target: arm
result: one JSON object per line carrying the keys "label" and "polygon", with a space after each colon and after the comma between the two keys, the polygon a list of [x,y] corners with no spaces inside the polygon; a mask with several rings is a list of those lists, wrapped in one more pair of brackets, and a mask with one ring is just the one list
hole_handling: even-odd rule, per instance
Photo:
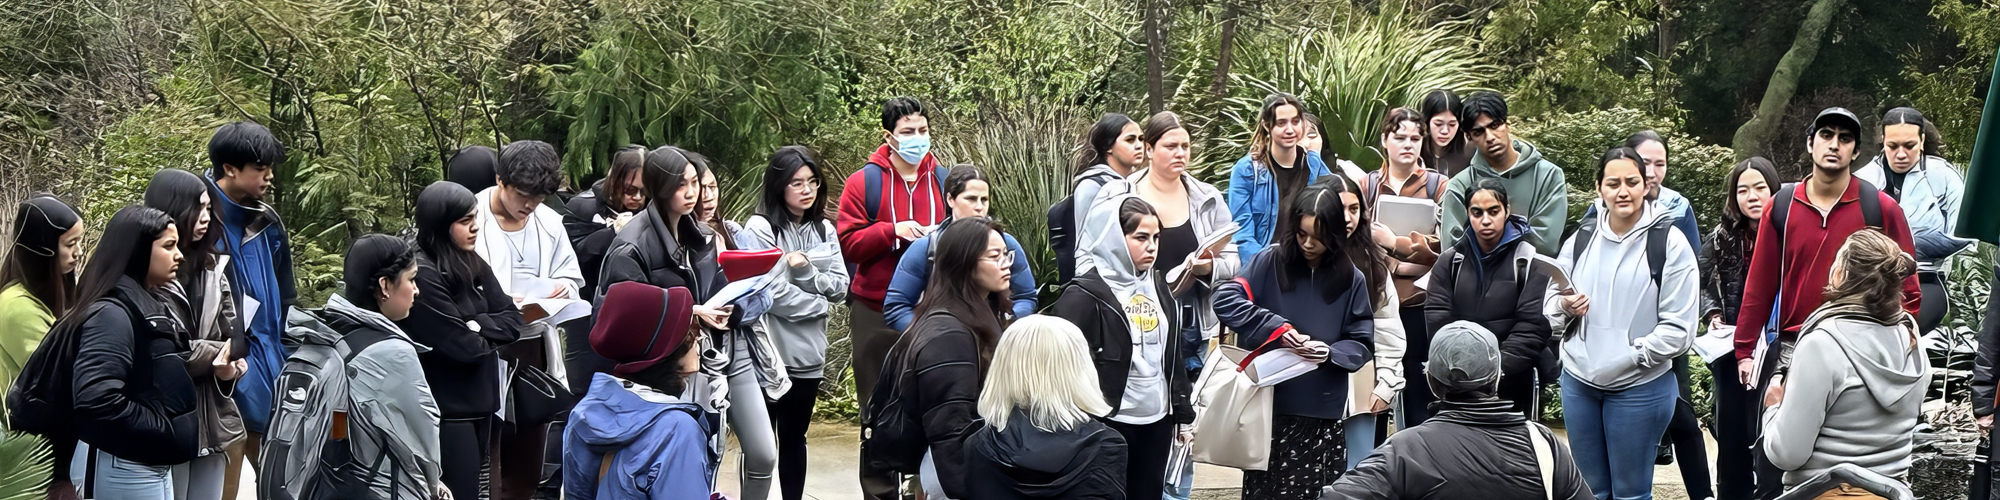
{"label": "arm", "polygon": [[[442,275],[435,267],[427,263],[419,266],[416,280],[418,296],[409,316],[398,325],[417,342],[433,349],[434,360],[447,361],[467,368],[476,367],[487,357],[495,353],[499,344],[480,332],[473,331],[467,323],[472,322],[484,330],[489,325],[475,321],[468,312],[460,311]],[[510,302],[495,286],[492,291]],[[513,315],[517,322],[520,316],[517,310]]]}
{"label": "arm", "polygon": [[1420,467],[1412,470],[1403,463],[1397,440],[1389,440],[1379,447],[1355,468],[1339,476],[1333,484],[1321,488],[1318,500],[1398,500],[1405,497],[1404,485],[1412,486],[1414,491],[1425,491],[1437,484],[1437,479],[1428,469]]}
{"label": "arm", "polygon": [[[1564,331],[1568,326],[1568,322],[1572,319],[1562,306],[1563,301],[1556,286],[1547,286],[1543,296],[1543,313],[1552,331]],[[1572,287],[1576,283],[1575,278],[1576,274],[1574,247],[1577,238],[1573,236],[1570,240],[1564,243],[1562,248],[1557,255],[1558,266],[1567,276],[1571,276]]]}
{"label": "arm", "polygon": [[1523,374],[1535,370],[1544,348],[1550,340],[1552,332],[1547,316],[1543,314],[1543,304],[1549,281],[1548,277],[1539,273],[1520,278],[1527,280],[1517,299],[1517,304],[1514,314],[1515,322],[1507,338],[1500,346],[1503,354],[1503,374]]}
{"label": "arm", "polygon": [[[1212,258],[1210,273],[1206,278],[1211,286],[1218,282],[1231,280],[1237,276],[1242,262],[1239,247],[1233,242],[1225,245],[1218,255]],[[1205,210],[1211,228],[1221,228],[1233,221],[1233,210],[1225,203],[1220,210]],[[1212,188],[1205,185],[1199,188],[1213,192]]]}
{"label": "arm", "polygon": [[981,377],[977,367],[978,351],[969,331],[943,332],[914,356],[919,368],[914,376],[923,428],[928,441],[937,474],[948,497],[966,498],[962,482],[967,473],[964,467],[962,446],[966,437],[978,429],[975,404],[981,388]]}
{"label": "arm", "polygon": [[587,298],[582,292],[585,282],[577,253],[560,222],[561,218],[545,205],[536,209],[541,216],[543,230],[548,234],[543,237],[552,242],[551,247],[554,253],[549,278],[559,281],[569,289],[571,298]]}
{"label": "arm", "polygon": [[1424,306],[1426,338],[1433,338],[1441,327],[1452,321],[1454,309],[1454,295],[1456,274],[1451,261],[1458,258],[1454,247],[1439,256],[1437,264],[1432,266],[1429,272]]}
{"label": "arm", "polygon": [[[705,438],[691,416],[679,411],[675,411],[661,423],[672,423],[672,432],[660,449],[660,475],[648,492],[648,500],[707,500],[711,498],[709,471],[709,452]],[[654,464],[637,464],[642,470]],[[598,467],[588,467],[587,471],[595,471]]]}
{"label": "arm", "polygon": [[122,438],[136,434],[144,436],[158,436],[171,433],[170,418],[154,405],[127,398],[127,390],[135,363],[149,360],[134,360],[136,338],[127,311],[123,306],[112,305],[94,310],[77,333],[80,337],[77,356],[71,370],[75,416],[80,423],[78,429],[85,438],[103,432]]}
{"label": "arm", "polygon": [[1253,160],[1246,156],[1234,165],[1231,172],[1229,187],[1226,196],[1227,207],[1233,221],[1239,225],[1240,229],[1232,238],[1232,244],[1235,245],[1240,255],[1250,255],[1254,256],[1262,250],[1263,244],[1256,240],[1256,229],[1252,223],[1252,212],[1250,208],[1254,170]]}
{"label": "arm", "polygon": [[352,418],[386,430],[388,435],[396,437],[379,444],[389,450],[389,454],[404,471],[414,471],[419,484],[430,487],[441,483],[441,449],[439,433],[440,410],[422,373],[419,359],[414,349],[403,342],[382,342],[365,350],[348,365]]}
{"label": "arm", "polygon": [[[812,260],[812,265],[808,266],[809,274],[805,277],[794,274],[792,284],[805,291],[824,297],[827,301],[836,302],[844,299],[850,284],[851,279],[836,246],[834,248],[835,255]],[[822,221],[823,236],[829,241],[833,240],[835,234],[830,223]]]}
{"label": "arm", "polygon": [[[1103,343],[1107,336],[1091,334],[1101,331],[1107,327],[1098,323],[1098,303],[1079,285],[1072,285],[1064,288],[1063,292],[1050,307],[1048,314],[1068,321],[1084,333],[1085,346],[1090,356],[1093,368],[1101,371],[1107,360],[1097,354],[1105,347]],[[1095,377],[1101,394],[1109,394],[1118,389],[1108,377]],[[1125,325],[1117,325],[1118,329]]]}
{"label": "arm", "polygon": [[1255,349],[1261,345],[1280,327],[1288,323],[1285,319],[1255,304],[1241,282],[1233,280],[1224,283],[1215,291],[1213,303],[1218,319],[1226,326],[1238,333],[1238,346],[1247,349]]}
{"label": "arm", "polygon": [[1723,298],[1720,291],[1721,284],[1716,265],[1719,259],[1719,238],[1723,229],[1719,226],[1716,231],[1708,234],[1698,254],[1697,265],[1701,282],[1699,303],[1700,319],[1699,325],[1707,325],[1709,319],[1719,317],[1722,313]]}
{"label": "arm", "polygon": [[1923,228],[1914,232],[1915,243],[1919,251],[1916,255],[1919,260],[1934,260],[1944,258],[1974,243],[1973,241],[1951,237],[1955,230],[1958,217],[1962,207],[1964,186],[1955,169],[1947,163],[1941,161],[1928,167],[1927,175],[1940,177],[1942,182],[1934,182],[1930,185],[1938,191],[1938,206],[1943,218],[1943,228]]}
{"label": "arm", "polygon": [[1394,284],[1387,284],[1385,303],[1375,309],[1373,316],[1374,331],[1375,369],[1376,385],[1374,391],[1375,396],[1385,401],[1393,401],[1397,393],[1404,389],[1406,382],[1403,375],[1403,361],[1407,347],[1407,335],[1400,317],[1400,302]]}
{"label": "arm", "polygon": [[[1763,448],[1771,463],[1784,470],[1795,470],[1803,467],[1811,456],[1834,392],[1845,380],[1845,369],[1837,369],[1829,363],[1795,362],[1784,379],[1785,397],[1780,403],[1767,409],[1763,421]],[[1846,359],[1840,349],[1828,335],[1803,335],[1795,348],[1794,360]]]}
{"label": "arm", "polygon": [[[281,319],[285,311],[296,304],[298,296],[294,274],[294,260],[288,234],[284,230],[282,223],[276,224],[281,237],[281,243],[273,247],[273,268],[276,275],[279,288],[280,303],[278,308],[272,310],[274,314],[279,314]],[[266,304],[262,307],[269,308],[272,304]],[[274,212],[276,207],[270,207]]]}
{"label": "arm", "polygon": [[1322,339],[1331,350],[1326,362],[1350,373],[1358,370],[1373,359],[1375,324],[1373,318],[1373,305],[1365,277],[1357,271],[1349,290],[1347,303],[1340,305],[1346,309],[1349,322],[1339,338],[1331,340]]}
{"label": "arm", "polygon": [[1701,255],[1703,248],[1703,243],[1698,222],[1692,204],[1683,207],[1683,211],[1674,224],[1677,230],[1687,241],[1696,255]]}
{"label": "arm", "polygon": [[613,284],[629,281],[644,283],[648,281],[644,264],[640,259],[640,255],[635,244],[625,241],[616,241],[610,247],[601,265],[598,283],[599,290],[597,295],[601,298]]}
{"label": "arm", "polygon": [[864,168],[849,176],[842,190],[837,217],[837,225],[841,250],[848,262],[865,263],[878,258],[899,245],[893,222],[869,220],[864,202],[866,188],[863,176],[868,171]]}
{"label": "arm", "polygon": [[1663,272],[1659,288],[1656,324],[1650,333],[1634,340],[1636,363],[1642,367],[1651,367],[1666,363],[1686,352],[1692,343],[1694,327],[1698,312],[1696,308],[1698,289],[1695,257],[1682,236],[1677,231],[1667,231],[1669,261]]}
{"label": "arm", "polygon": [[1012,295],[1012,318],[1019,318],[1034,314],[1037,305],[1038,295],[1034,276],[1027,260],[1027,255],[1014,237],[1003,233],[1005,244],[1014,255],[1014,262],[1011,268],[1010,284]]}
{"label": "arm", "polygon": [[888,326],[898,331],[906,330],[914,319],[913,309],[928,281],[930,268],[929,264],[928,247],[931,240],[927,237],[913,241],[908,251],[904,252],[897,264],[894,275],[884,295],[883,308],[884,319]]}
{"label": "arm", "polygon": [[485,306],[482,311],[474,312],[469,319],[478,322],[481,327],[477,333],[497,345],[505,345],[518,340],[520,331],[526,324],[512,298],[503,291],[497,277],[489,271],[479,277],[484,294]]}
{"label": "arm", "polygon": [[1438,233],[1440,248],[1452,248],[1460,238],[1464,237],[1467,230],[1467,221],[1465,193],[1469,191],[1470,181],[1470,168],[1447,181],[1440,203],[1440,223]]}
{"label": "arm", "polygon": [[1735,355],[1738,360],[1752,359],[1756,344],[1762,341],[1763,333],[1770,318],[1783,272],[1779,267],[1788,248],[1773,248],[1772,243],[1781,241],[1778,230],[1771,225],[1769,213],[1759,221],[1756,241],[1764,245],[1761,249],[1753,252],[1735,324]]}

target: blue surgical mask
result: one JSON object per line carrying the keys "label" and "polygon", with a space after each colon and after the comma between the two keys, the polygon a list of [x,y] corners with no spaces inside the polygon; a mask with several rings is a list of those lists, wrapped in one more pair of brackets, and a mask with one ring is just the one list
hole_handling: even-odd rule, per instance
{"label": "blue surgical mask", "polygon": [[931,140],[928,134],[895,137],[897,154],[907,162],[913,165],[921,164],[922,159],[928,154],[931,148]]}

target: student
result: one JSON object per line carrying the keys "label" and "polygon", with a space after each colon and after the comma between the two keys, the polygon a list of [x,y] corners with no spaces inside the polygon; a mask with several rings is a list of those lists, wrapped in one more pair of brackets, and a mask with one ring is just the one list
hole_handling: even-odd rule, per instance
{"label": "student", "polygon": [[285,149],[264,125],[242,120],[221,126],[209,140],[208,151],[211,167],[207,174],[215,187],[211,194],[218,214],[222,251],[232,257],[225,267],[239,313],[249,370],[238,382],[234,397],[245,424],[246,437],[238,448],[230,451],[229,465],[224,484],[226,498],[235,498],[243,461],[258,462],[259,448],[272,411],[273,388],[288,354],[282,343],[285,311],[295,304],[297,296],[290,239],[276,208],[263,201],[271,186],[276,166],[285,160]]}
{"label": "student", "polygon": [[[648,152],[642,170],[643,184],[652,190],[647,209],[619,233],[606,255],[599,284],[604,291],[617,282],[636,281],[662,288],[685,287],[699,300],[704,300],[726,283],[716,260],[716,250],[694,218],[700,199],[700,171],[685,151],[673,146],[664,146]],[[732,325],[733,306],[711,308],[696,304],[694,314],[707,328],[726,329]]]}
{"label": "student", "polygon": [[1471,95],[1464,103],[1464,133],[1468,144],[1477,148],[1478,153],[1467,169],[1453,176],[1447,187],[1448,194],[1442,204],[1440,244],[1449,247],[1465,236],[1467,196],[1473,186],[1482,179],[1495,178],[1502,180],[1515,203],[1509,207],[1509,213],[1527,216],[1532,230],[1530,240],[1543,255],[1554,256],[1565,230],[1568,198],[1564,174],[1561,168],[1544,159],[1535,147],[1523,141],[1512,139],[1507,104],[1502,96],[1494,92],[1482,91]]}
{"label": "student", "polygon": [[595,374],[587,395],[576,405],[564,437],[565,498],[576,500],[610,499],[709,500],[717,458],[707,446],[710,430],[702,417],[702,407],[681,397],[689,389],[690,377],[702,370],[696,346],[692,295],[686,287],[660,288],[636,282],[621,282],[606,286],[601,311],[590,336],[593,349],[618,363],[611,372]]}
{"label": "student", "polygon": [[1790,489],[1840,463],[1854,464],[1899,481],[1908,481],[1913,440],[1932,372],[1912,315],[1899,306],[1903,284],[1918,267],[1900,243],[1873,229],[1862,229],[1852,234],[1840,248],[1831,269],[1825,301],[1807,321],[1789,369],[1773,377],[1764,399],[1769,408],[1763,419],[1765,434],[1761,445],[1772,463],[1785,471],[1783,484]]}
{"label": "student", "polygon": [[78,351],[73,364],[74,418],[79,441],[68,470],[72,484],[81,486],[83,498],[149,499],[166,500],[177,498],[171,468],[196,458],[198,425],[194,386],[182,357],[188,352],[178,323],[159,298],[165,286],[176,278],[181,261],[178,230],[166,213],[136,205],[123,208],[112,217],[79,279],[79,307],[54,327],[51,336],[76,336]]}
{"label": "student", "polygon": [[1178,331],[1187,322],[1162,271],[1154,266],[1160,243],[1160,216],[1144,199],[1126,193],[1100,200],[1084,227],[1079,245],[1092,253],[1095,265],[1068,284],[1050,312],[1078,327],[1084,336],[1104,401],[1111,406],[1106,423],[1125,439],[1130,451],[1123,490],[1131,498],[1162,498],[1171,445],[1193,420],[1191,375],[1184,368]]}
{"label": "student", "polygon": [[1320,177],[1331,173],[1321,156],[1302,147],[1304,103],[1294,95],[1275,93],[1266,97],[1260,110],[1249,153],[1233,166],[1227,196],[1229,211],[1240,227],[1233,239],[1240,255],[1256,255],[1274,240],[1273,235],[1291,234],[1291,228],[1281,226],[1290,219],[1281,215],[1279,208],[1291,206],[1291,199],[1308,184]]}
{"label": "student", "polygon": [[179,169],[162,169],[152,177],[144,194],[146,205],[170,215],[178,232],[178,248],[185,259],[174,280],[167,282],[159,296],[182,327],[185,337],[177,340],[190,348],[185,367],[194,384],[199,429],[197,459],[174,467],[176,491],[186,499],[221,499],[227,466],[226,451],[244,437],[243,420],[234,402],[227,396],[235,390],[235,381],[247,368],[247,361],[232,357],[233,345],[243,343],[226,274],[222,270],[230,256],[218,254],[219,231],[211,231],[212,211],[207,183],[197,174]]}
{"label": "student", "polygon": [[395,323],[417,343],[432,348],[419,356],[441,412],[440,439],[441,476],[455,498],[479,498],[481,469],[490,456],[496,424],[494,414],[501,406],[501,348],[517,341],[526,323],[494,271],[476,252],[480,237],[479,211],[487,210],[473,193],[454,183],[440,181],[427,186],[416,199],[415,222],[419,252],[416,282],[420,290],[417,305],[408,317]]}
{"label": "student", "polygon": [[[881,120],[883,143],[870,157],[868,165],[847,177],[842,189],[836,226],[839,232],[841,251],[852,270],[849,298],[849,317],[853,370],[859,407],[866,409],[884,357],[900,334],[882,317],[884,295],[910,242],[920,238],[948,215],[937,161],[931,154],[930,128],[924,107],[913,98],[897,97],[884,102]],[[895,495],[896,483],[892,472],[875,470],[862,460],[859,473],[865,498],[888,500]],[[879,186],[879,198],[867,201],[870,181]]]}
{"label": "student", "polygon": [[[1537,412],[1537,372],[1552,330],[1543,310],[1543,296],[1550,277],[1533,270],[1534,248],[1529,242],[1531,229],[1526,218],[1509,212],[1511,194],[1499,179],[1484,179],[1470,191],[1468,207],[1470,237],[1445,250],[1429,273],[1427,300],[1424,309],[1427,326],[1434,331],[1454,322],[1471,321],[1495,337],[1502,350],[1502,377],[1495,396],[1512,403],[1514,412]],[[1427,421],[1429,398],[1410,398],[1406,392],[1406,415],[1411,416],[1411,426]]]}
{"label": "student", "polygon": [[770,285],[771,308],[761,319],[763,327],[770,332],[790,378],[792,388],[769,405],[777,436],[778,480],[784,500],[802,499],[807,470],[807,432],[825,373],[828,319],[833,306],[845,298],[850,281],[839,253],[837,234],[825,215],[825,188],[820,160],[805,146],[785,146],[773,154],[765,171],[757,211],[745,224],[746,246],[781,249],[785,252],[786,280]]}
{"label": "student", "polygon": [[1449,89],[1437,89],[1426,94],[1421,103],[1421,115],[1425,121],[1428,139],[1424,144],[1423,158],[1430,169],[1441,173],[1448,178],[1455,177],[1469,166],[1477,148],[1469,146],[1460,126],[1464,108],[1460,97]]}
{"label": "student", "polygon": [[[85,232],[79,214],[68,204],[48,194],[38,194],[19,204],[9,245],[0,264],[0,382],[10,388],[57,319],[66,316],[75,302],[76,280]],[[69,482],[69,458],[75,449],[64,444],[55,447],[49,461],[56,465],[47,490],[51,499],[74,498],[75,486]],[[51,442],[66,443],[74,437],[46,436]],[[0,412],[5,410],[4,401],[0,401]]]}
{"label": "student", "polygon": [[458,184],[475,193],[481,192],[497,184],[498,152],[491,147],[483,146],[469,146],[458,151],[447,162],[444,176],[445,180]]}
{"label": "student", "polygon": [[1004,244],[1001,225],[984,217],[959,221],[940,232],[934,252],[936,270],[956,269],[970,272],[937,272],[938,279],[930,281],[917,308],[919,318],[899,340],[913,347],[906,349],[911,393],[900,395],[920,419],[929,446],[921,467],[920,480],[927,497],[935,499],[968,498],[965,480],[968,475],[963,448],[966,438],[979,428],[975,404],[1005,323],[1005,298],[1011,272],[1007,263],[1013,261]]}
{"label": "student", "polygon": [[1071,183],[1071,215],[1061,230],[1052,220],[1051,233],[1054,247],[1058,254],[1058,284],[1068,283],[1079,272],[1076,268],[1082,253],[1076,244],[1076,238],[1099,193],[1108,185],[1117,185],[1122,190],[1125,178],[1145,166],[1145,147],[1142,141],[1142,130],[1139,124],[1126,115],[1118,113],[1106,113],[1088,130],[1080,141],[1072,167],[1075,171]]}
{"label": "student", "polygon": [[[1367,233],[1371,239],[1382,238],[1378,243],[1392,259],[1390,276],[1400,303],[1396,314],[1408,345],[1401,363],[1403,373],[1390,374],[1388,379],[1396,382],[1397,391],[1390,393],[1420,407],[1416,412],[1407,411],[1408,405],[1395,405],[1401,427],[1408,428],[1429,414],[1427,406],[1433,399],[1427,391],[1402,391],[1403,380],[1420,380],[1428,347],[1428,333],[1425,314],[1426,290],[1415,283],[1429,272],[1438,259],[1439,248],[1436,233],[1397,235],[1371,228]],[[1379,131],[1384,160],[1382,167],[1359,178],[1362,207],[1371,222],[1377,219],[1379,201],[1385,196],[1397,196],[1441,202],[1448,177],[1426,168],[1424,118],[1416,110],[1398,107],[1386,112]],[[1358,458],[1349,464],[1359,464]]]}
{"label": "student", "polygon": [[[1623,147],[1606,151],[1597,164],[1600,217],[1594,225],[1580,227],[1558,255],[1558,265],[1570,278],[1573,290],[1552,290],[1546,298],[1552,328],[1564,331],[1561,352],[1563,367],[1561,384],[1564,419],[1576,462],[1600,500],[1651,498],[1655,450],[1674,412],[1677,380],[1669,375],[1673,359],[1685,353],[1692,343],[1698,288],[1695,256],[1683,235],[1673,228],[1657,205],[1645,202],[1646,178],[1639,153]],[[1650,270],[1661,269],[1657,277]]]}
{"label": "student", "polygon": [[1317,368],[1276,385],[1271,409],[1274,416],[1268,470],[1244,472],[1243,489],[1245,498],[1303,499],[1316,495],[1320,487],[1333,483],[1345,469],[1344,437],[1341,419],[1346,416],[1349,375],[1373,360],[1374,300],[1366,275],[1354,262],[1365,257],[1343,236],[1347,216],[1333,185],[1338,180],[1328,177],[1305,188],[1292,201],[1284,226],[1290,228],[1270,249],[1255,256],[1236,280],[1223,284],[1216,294],[1214,308],[1224,325],[1239,333],[1239,346],[1252,349],[1268,344],[1290,348]]}
{"label": "student", "polygon": [[1387,435],[1386,421],[1377,415],[1390,410],[1391,404],[1404,389],[1403,367],[1407,338],[1403,325],[1399,296],[1390,277],[1396,262],[1386,254],[1386,244],[1394,238],[1384,226],[1375,223],[1361,200],[1362,188],[1346,177],[1328,184],[1339,197],[1346,221],[1341,234],[1347,248],[1354,249],[1350,257],[1365,278],[1373,311],[1373,379],[1354,379],[1354,393],[1369,393],[1368,401],[1352,401],[1344,426],[1347,451],[1346,469],[1351,470],[1372,452],[1381,438]]}
{"label": "student", "polygon": [[[592,300],[596,299],[598,292],[597,282],[604,256],[619,230],[636,218],[646,208],[647,192],[641,173],[646,153],[644,146],[631,145],[614,152],[605,178],[598,181],[587,191],[571,198],[566,205],[568,212],[563,221],[585,282],[583,295]],[[574,386],[588,387],[590,373],[579,375],[570,370],[572,380],[581,377],[582,383]],[[585,341],[566,346],[595,355]],[[608,370],[609,363],[597,363]]]}
{"label": "student", "polygon": [[976,408],[986,425],[969,437],[965,445],[967,500],[1081,499],[1086,500],[1116,500],[1128,498],[1124,476],[1130,456],[1123,436],[1097,419],[1112,411],[1100,392],[1095,371],[1074,369],[1091,362],[1084,337],[1076,326],[1053,316],[1032,315],[1017,320],[1001,337],[993,355],[993,365],[980,392]]}
{"label": "student", "polygon": [[[914,321],[913,307],[917,303],[931,278],[932,263],[935,255],[930,251],[933,238],[926,236],[911,243],[898,264],[895,276],[883,300],[884,315],[890,327],[903,332]],[[991,204],[989,178],[982,169],[970,164],[961,164],[951,168],[944,180],[945,192],[952,215],[938,226],[944,228],[955,221],[988,216]],[[1038,298],[1036,284],[1027,260],[1028,256],[1014,236],[1002,232],[1009,253],[1016,257],[1010,265],[1010,318],[1023,317],[1034,313]],[[1079,248],[1086,248],[1079,240]]]}
{"label": "student", "polygon": [[[1525,500],[1546,499],[1587,500],[1594,499],[1565,442],[1512,407],[1513,403],[1496,397],[1502,377],[1503,354],[1494,334],[1475,323],[1460,321],[1442,327],[1431,345],[1430,362],[1426,368],[1426,387],[1441,403],[1442,412],[1427,423],[1399,431],[1363,463],[1320,492],[1321,500],[1390,500],[1409,499],[1442,500],[1473,498],[1497,500]],[[1546,476],[1537,473],[1543,462],[1549,464]]]}
{"label": "student", "polygon": [[[1314,114],[1307,112],[1303,114],[1304,137],[1300,142],[1300,146],[1311,152],[1320,154],[1323,158],[1331,156],[1323,151],[1325,143],[1321,132],[1324,128],[1320,118]],[[1341,175],[1354,179],[1359,179],[1368,175],[1359,166],[1350,161],[1343,159],[1335,159],[1335,166],[1340,169]]]}
{"label": "student", "polygon": [[[1703,322],[1712,331],[1733,327],[1739,311],[1759,224],[1766,212],[1779,176],[1774,165],[1763,157],[1752,157],[1737,164],[1725,179],[1732,190],[1723,207],[1723,219],[1706,238],[1700,258]],[[1758,434],[1759,395],[1737,377],[1727,376],[1736,366],[1735,356],[1732,352],[1717,360],[1709,360],[1711,373],[1725,374],[1714,378],[1714,423],[1712,427],[1717,445],[1715,494],[1719,500],[1750,500],[1757,489],[1754,474],[1757,467],[1752,450]]]}
{"label": "student", "polygon": [[[770,494],[778,464],[778,445],[769,406],[771,401],[790,393],[791,381],[767,329],[756,321],[770,306],[767,294],[758,293],[739,300],[734,322],[711,337],[720,352],[727,353],[726,362],[717,363],[720,374],[727,378],[728,429],[736,435],[742,454],[740,483],[743,497],[749,500],[762,500]],[[699,199],[694,217],[696,225],[709,245],[717,251],[739,249],[738,242],[749,238],[736,223],[719,217],[719,182],[708,158],[689,151],[686,155],[698,173]]]}
{"label": "student", "polygon": [[1881,154],[1854,172],[1854,177],[1870,182],[1899,204],[1908,220],[1919,267],[1917,275],[1923,295],[1917,318],[1920,332],[1929,332],[1941,324],[1950,303],[1940,265],[1944,259],[1970,246],[1974,241],[1953,237],[1964,192],[1964,183],[1957,168],[1941,157],[1942,141],[1933,124],[1914,108],[1899,107],[1890,110],[1884,115],[1878,137],[1883,148]]}
{"label": "student", "polygon": [[374,472],[368,482],[377,498],[443,498],[451,493],[443,481],[440,434],[440,409],[424,372],[418,351],[431,348],[419,345],[394,322],[406,319],[417,305],[418,248],[400,238],[372,233],[357,240],[347,254],[343,268],[343,292],[329,296],[326,306],[314,314],[350,345],[367,345],[348,360],[348,448],[352,457],[388,456],[394,465]]}

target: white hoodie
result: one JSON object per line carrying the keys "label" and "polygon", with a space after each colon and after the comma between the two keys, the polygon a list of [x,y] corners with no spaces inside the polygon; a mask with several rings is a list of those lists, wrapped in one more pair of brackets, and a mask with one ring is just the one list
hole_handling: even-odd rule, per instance
{"label": "white hoodie", "polygon": [[[1576,293],[1590,298],[1590,308],[1576,334],[1562,342],[1561,356],[1565,371],[1583,383],[1602,390],[1617,391],[1647,383],[1671,370],[1672,360],[1689,350],[1698,311],[1698,261],[1684,235],[1670,228],[1672,220],[1662,215],[1656,203],[1645,203],[1638,223],[1623,235],[1612,231],[1608,207],[1600,200],[1593,203],[1599,214],[1594,238],[1583,255],[1575,255],[1576,236],[1565,242],[1558,255],[1558,264],[1570,278]],[[1652,283],[1645,248],[1649,228],[1668,225],[1666,259],[1659,285]],[[1544,301],[1554,331],[1561,333],[1572,318],[1562,311],[1562,302],[1551,289]]]}
{"label": "white hoodie", "polygon": [[[1169,365],[1165,357],[1168,342],[1179,342],[1178,332],[1168,332],[1162,302],[1150,274],[1138,271],[1127,248],[1119,217],[1119,208],[1126,200],[1137,198],[1130,194],[1114,194],[1100,199],[1092,207],[1085,221],[1078,245],[1079,252],[1090,255],[1095,262],[1093,268],[1113,293],[1126,314],[1133,345],[1125,390],[1121,401],[1113,402],[1119,410],[1110,420],[1131,425],[1147,425],[1166,417],[1170,409],[1168,378],[1164,371]],[[1080,274],[1089,272],[1079,267]]]}

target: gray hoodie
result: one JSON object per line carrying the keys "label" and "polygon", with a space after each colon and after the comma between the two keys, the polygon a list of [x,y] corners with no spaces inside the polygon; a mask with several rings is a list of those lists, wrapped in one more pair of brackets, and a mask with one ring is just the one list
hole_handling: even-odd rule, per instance
{"label": "gray hoodie", "polygon": [[1134,348],[1122,401],[1111,402],[1119,410],[1112,420],[1133,425],[1151,424],[1167,416],[1171,406],[1167,376],[1164,370],[1171,364],[1166,358],[1167,343],[1176,341],[1177,333],[1168,331],[1161,300],[1153,279],[1142,277],[1127,249],[1125,238],[1119,219],[1119,206],[1127,199],[1136,197],[1130,194],[1114,194],[1101,198],[1093,205],[1082,229],[1078,245],[1079,253],[1090,255],[1096,262],[1094,268],[1116,297],[1118,304],[1126,310]]}
{"label": "gray hoodie", "polygon": [[[415,342],[395,324],[379,313],[355,306],[339,294],[332,294],[321,312],[330,325],[347,333],[357,328],[375,329],[389,334],[393,339],[373,343],[347,362],[350,428],[377,430],[350,433],[349,445],[354,457],[374,457],[383,455],[384,449],[404,474],[379,473],[371,478],[371,488],[386,498],[429,498],[442,485],[439,432],[440,413],[417,355],[431,349]],[[391,479],[397,482],[391,491]]]}
{"label": "gray hoodie", "polygon": [[[1566,272],[1576,292],[1590,298],[1590,308],[1584,318],[1570,318],[1552,286],[1544,301],[1553,331],[1562,332],[1570,321],[1583,321],[1573,336],[1562,341],[1561,354],[1564,370],[1585,384],[1611,392],[1647,383],[1672,370],[1672,360],[1690,349],[1698,311],[1697,259],[1684,235],[1670,228],[1662,234],[1669,238],[1660,284],[1652,283],[1645,242],[1652,227],[1672,225],[1672,219],[1662,216],[1657,203],[1645,203],[1638,222],[1624,235],[1612,231],[1610,216],[1598,218],[1594,238],[1583,255],[1575,255],[1576,236],[1565,242],[1558,254],[1558,266]],[[1593,203],[1601,213],[1609,213],[1602,200]]]}
{"label": "gray hoodie", "polygon": [[789,268],[787,281],[773,284],[769,289],[772,306],[759,320],[769,333],[790,376],[797,378],[822,378],[826,358],[827,342],[827,320],[831,304],[844,299],[850,282],[839,248],[832,223],[824,220],[813,226],[794,224],[781,235],[775,234],[771,225],[764,217],[752,215],[746,222],[743,229],[757,241],[738,241],[739,245],[749,248],[777,248],[786,252],[805,251],[812,264],[801,268]]}
{"label": "gray hoodie", "polygon": [[[1111,196],[1115,193],[1130,193],[1130,184],[1117,171],[1104,164],[1099,164],[1090,167],[1072,179],[1072,205],[1075,222],[1071,227],[1077,228],[1076,260],[1074,274],[1081,275],[1096,265],[1087,248],[1089,239],[1081,234],[1095,206],[1100,202],[1099,198]],[[1110,186],[1112,193],[1100,193]]]}
{"label": "gray hoodie", "polygon": [[1763,446],[1772,463],[1785,470],[1784,483],[1790,488],[1840,463],[1851,463],[1895,479],[1904,480],[1911,465],[1912,440],[1931,375],[1928,359],[1912,333],[1916,327],[1913,317],[1903,313],[1896,325],[1883,325],[1861,313],[1856,306],[1832,306],[1816,311],[1808,321],[1794,352],[1790,372],[1784,379],[1784,400],[1765,412]]}
{"label": "gray hoodie", "polygon": [[1536,148],[1527,142],[1514,140],[1513,147],[1519,155],[1514,165],[1503,172],[1497,171],[1480,155],[1475,154],[1469,167],[1461,171],[1448,182],[1445,197],[1441,203],[1440,240],[1441,248],[1451,247],[1468,232],[1466,209],[1467,198],[1478,181],[1489,178],[1499,179],[1507,188],[1511,213],[1527,217],[1533,230],[1531,240],[1542,255],[1553,255],[1565,230],[1568,205],[1568,196],[1564,173],[1560,167],[1545,160]]}

